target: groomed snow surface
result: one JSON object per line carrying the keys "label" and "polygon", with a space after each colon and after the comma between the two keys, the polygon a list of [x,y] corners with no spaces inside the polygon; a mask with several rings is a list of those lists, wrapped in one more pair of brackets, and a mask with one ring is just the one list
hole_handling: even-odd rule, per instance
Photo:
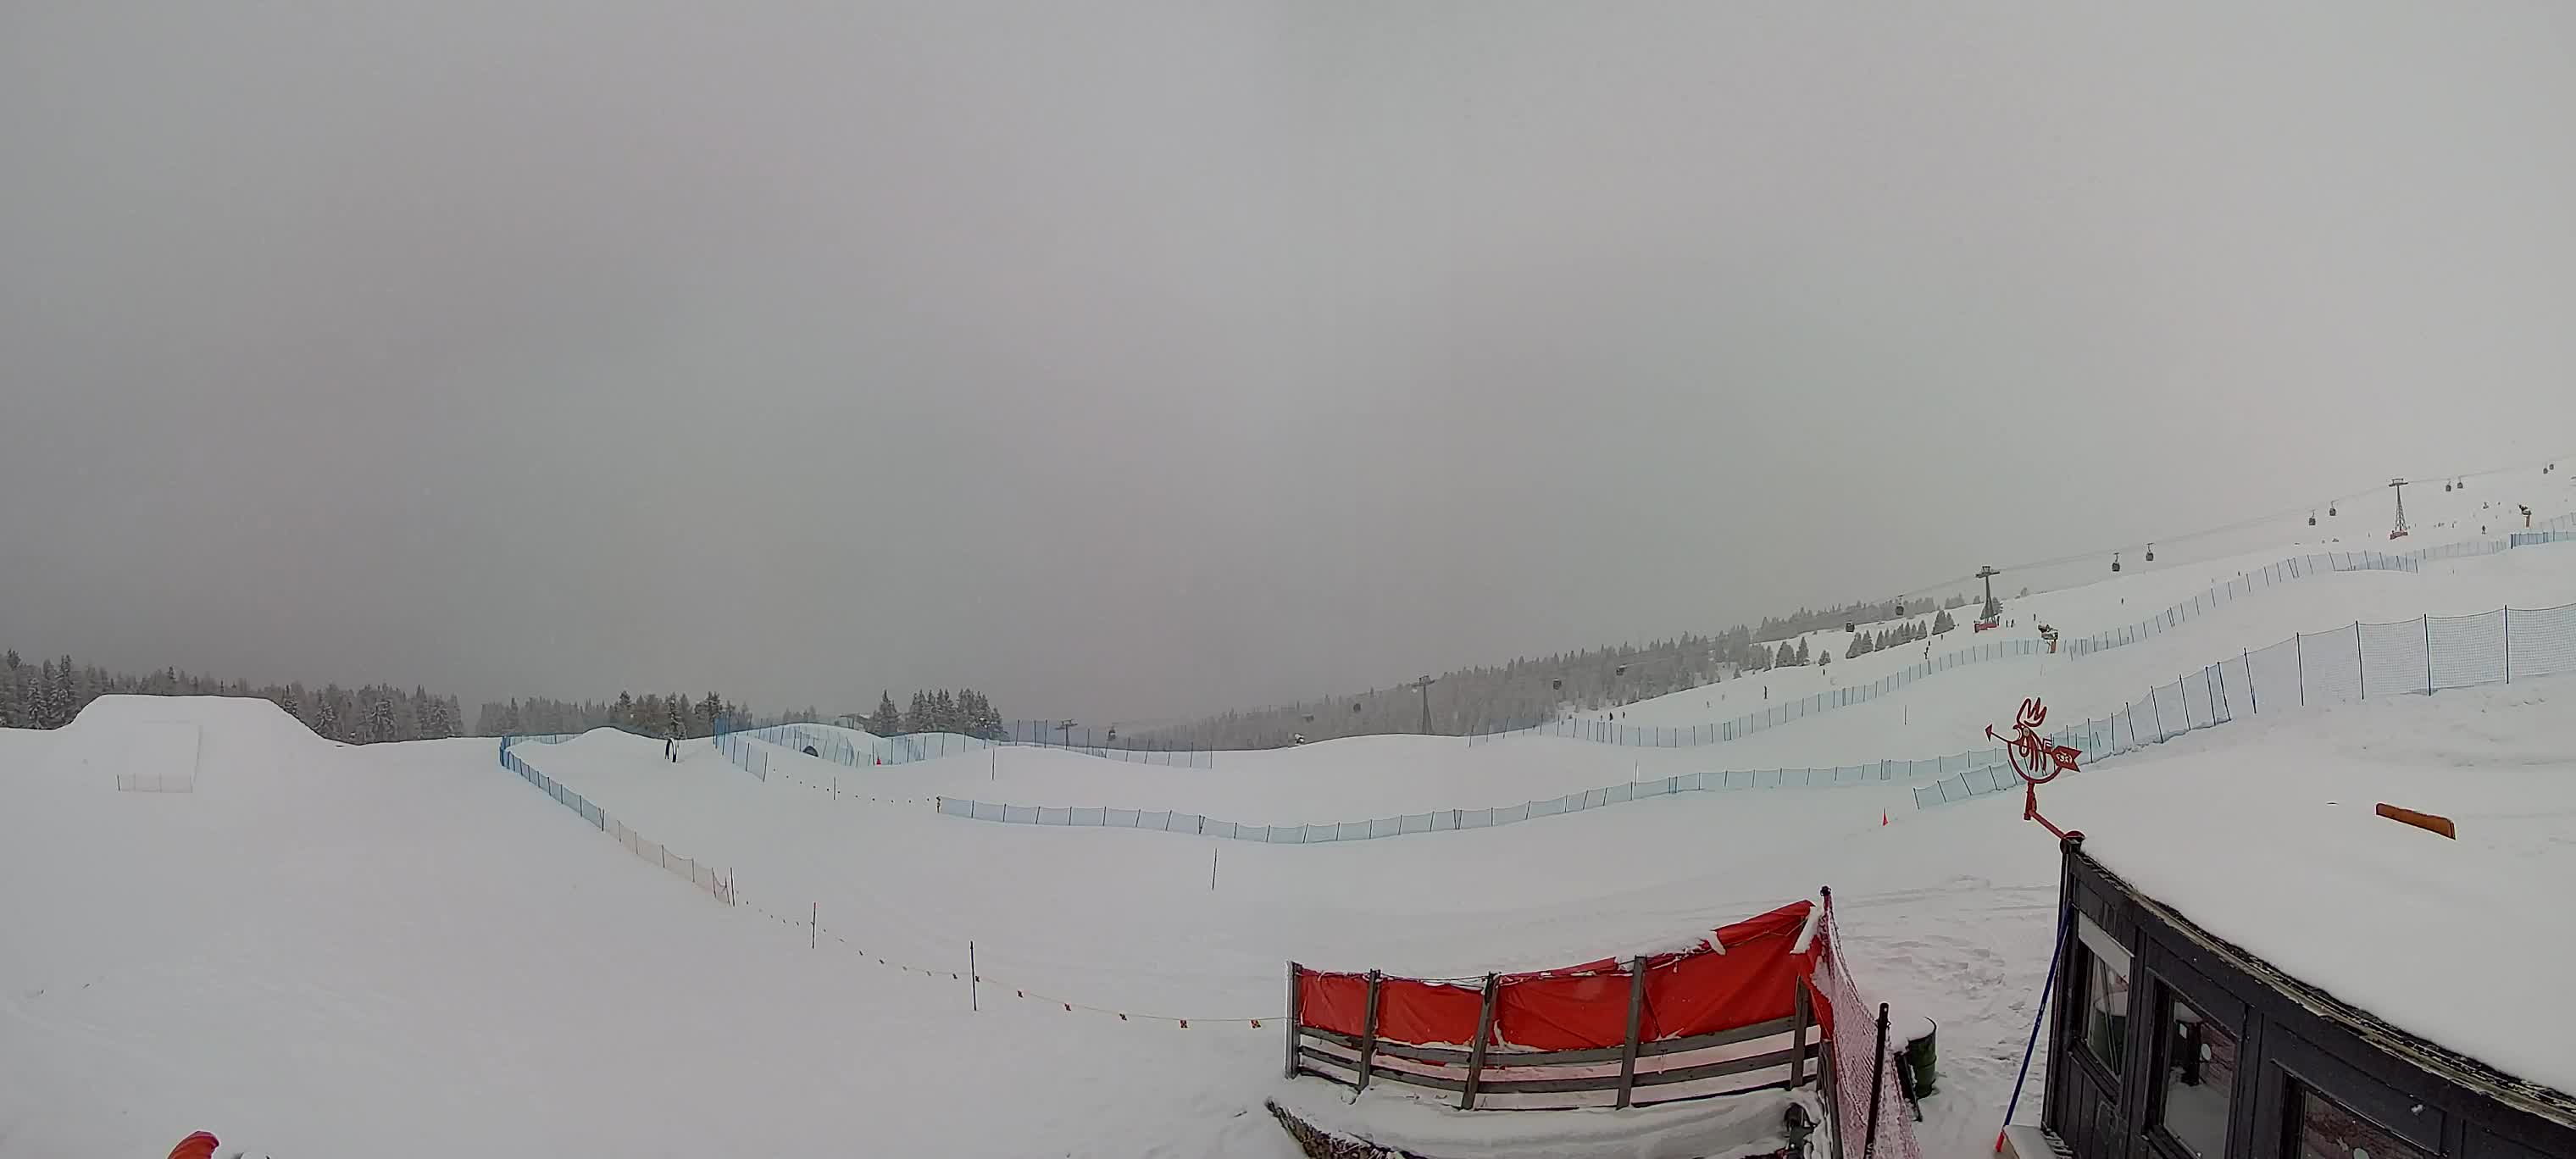
{"label": "groomed snow surface", "polygon": [[[774,748],[766,784],[695,742],[671,765],[656,742],[604,732],[518,754],[649,837],[729,868],[742,906],[729,906],[647,864],[499,765],[488,739],[348,748],[316,739],[262,701],[108,698],[59,733],[0,732],[0,1154],[154,1155],[201,1127],[256,1156],[1294,1155],[1261,1103],[1346,1097],[1279,1077],[1285,963],[1442,976],[1545,967],[1650,948],[1833,886],[1852,961],[1872,993],[1939,1022],[1943,1075],[1920,1131],[1928,1155],[1986,1154],[2034,1013],[2055,916],[2056,848],[2007,795],[1916,813],[1904,786],[1686,794],[1496,829],[1315,846],[1256,845],[1165,833],[992,824],[938,816],[918,798],[951,792],[1014,802],[1183,809],[1286,822],[1506,803],[1650,774],[1956,752],[2034,691],[2074,717],[2244,647],[2348,622],[2576,601],[2576,544],[2329,580],[2238,603],[2174,636],[2093,657],[2005,662],[1946,673],[1878,702],[1700,750],[1636,750],[1555,739],[1368,738],[1220,758],[1213,770],[1166,769],[1018,748],[885,769],[854,769]],[[2544,1026],[2576,925],[2550,887],[2575,878],[2563,824],[2576,810],[2576,681],[2549,680],[2260,715],[2060,780],[2044,791],[2051,818],[2092,833],[2089,850],[2206,926],[2392,1022],[2529,1079],[2576,1088],[2576,1048]],[[1445,1156],[1531,1152],[1535,1118],[1462,1117],[1373,1090],[1347,1119]],[[1591,1111],[1559,1154],[1686,1155],[1713,1151],[1743,1125],[1715,1108],[1669,1108],[1630,1131]],[[2063,593],[2047,614],[2070,637],[2124,622],[2177,581],[2152,574]],[[2457,818],[2456,844],[2368,815],[2380,799]],[[185,774],[193,792],[118,792],[118,776]]]}

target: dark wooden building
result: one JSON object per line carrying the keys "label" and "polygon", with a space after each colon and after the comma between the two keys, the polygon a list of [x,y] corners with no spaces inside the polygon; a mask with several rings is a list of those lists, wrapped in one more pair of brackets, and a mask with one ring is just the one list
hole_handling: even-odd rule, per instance
{"label": "dark wooden building", "polygon": [[[2139,891],[2085,852],[2079,835],[2063,844],[2060,968],[2048,1018],[2042,1129],[2014,1128],[2011,1152],[2020,1159],[2062,1154],[2081,1159],[2568,1159],[2576,1156],[2576,1097],[2502,1073],[2424,1036],[2399,1029],[2269,965],[2258,954],[2210,934],[2181,912]],[[2576,989],[2567,1000],[2532,1010],[2531,1035],[2576,1053]],[[2511,930],[2498,928],[2493,945],[2444,947],[2460,958],[2459,986],[2478,987],[2478,961],[2510,950]],[[2388,915],[2392,945],[2408,936],[2400,913]]]}

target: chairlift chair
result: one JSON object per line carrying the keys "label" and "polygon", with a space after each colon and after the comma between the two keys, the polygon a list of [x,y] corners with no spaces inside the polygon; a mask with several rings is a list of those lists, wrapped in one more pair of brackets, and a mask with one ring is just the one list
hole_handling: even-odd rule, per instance
{"label": "chairlift chair", "polygon": [[2313,510],[2307,518],[2307,525],[2316,527],[2318,520]]}
{"label": "chairlift chair", "polygon": [[2118,573],[2122,571],[2122,565],[2119,559],[2119,552],[2115,551],[2113,559],[2110,566],[2110,570],[2114,573]]}
{"label": "chairlift chair", "polygon": [[2330,517],[2335,517],[2337,514],[2337,510],[2334,506],[2330,505],[2326,514]]}
{"label": "chairlift chair", "polygon": [[2145,554],[2146,561],[2153,562],[2156,558],[2152,542],[2147,547]]}

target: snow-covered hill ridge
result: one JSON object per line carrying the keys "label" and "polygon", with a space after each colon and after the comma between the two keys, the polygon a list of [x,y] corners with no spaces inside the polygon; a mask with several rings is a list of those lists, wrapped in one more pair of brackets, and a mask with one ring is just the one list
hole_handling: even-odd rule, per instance
{"label": "snow-covered hill ridge", "polygon": [[[2081,657],[2130,645],[2174,629],[2231,602],[2315,576],[2358,571],[2419,572],[2425,563],[2498,554],[2517,544],[2542,544],[2576,529],[2576,514],[2567,514],[2508,537],[2461,540],[2398,554],[2368,551],[2317,553],[2252,564],[2152,615],[2069,638],[2068,624],[2080,626],[2100,612],[2085,606],[2086,587],[2008,601],[2004,630],[2013,635],[1992,643],[1924,659],[1891,672],[1870,661],[1873,656],[1902,656],[1914,646],[1890,649],[1831,664],[1777,670],[1624,706],[1618,717],[1666,715],[1658,710],[1694,699],[1714,700],[1720,691],[1741,697],[1744,680],[1761,682],[1840,679],[1853,674],[1829,670],[1838,667],[1876,674],[1870,683],[1841,685],[1717,723],[1619,724],[1603,711],[1471,736],[1471,743],[1509,736],[1545,735],[1632,747],[1683,747],[1728,742],[1821,712],[1868,702],[1932,674],[1983,661],[2037,654],[2047,649],[2037,635],[2039,625],[2058,620],[2061,653]],[[1855,625],[1854,633],[1822,632],[1796,639],[1818,653],[1832,656],[1856,636],[1867,637],[1899,621]]]}

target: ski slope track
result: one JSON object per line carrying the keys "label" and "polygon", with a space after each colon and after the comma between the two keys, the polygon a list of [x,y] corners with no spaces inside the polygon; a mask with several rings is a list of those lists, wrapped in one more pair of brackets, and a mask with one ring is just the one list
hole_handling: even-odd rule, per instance
{"label": "ski slope track", "polygon": [[[192,1129],[267,1156],[885,1155],[1292,1156],[1263,1102],[1332,1103],[1356,1130],[1452,1159],[1533,1153],[1637,1159],[1734,1153],[1748,1126],[1725,1105],[1682,1105],[1552,1135],[1539,1117],[1466,1115],[1383,1090],[1359,1099],[1279,1078],[1285,962],[1446,978],[1653,951],[1832,885],[1847,952],[1868,991],[1939,1023],[1943,1082],[1918,1130],[1928,1156],[1986,1155],[2029,1030],[2054,931],[2058,850],[2009,793],[1913,812],[1909,785],[1691,793],[1509,826],[1307,846],[958,820],[926,803],[940,795],[1319,821],[1505,802],[1705,770],[1709,753],[1531,737],[1472,747],[1455,738],[1373,737],[1217,757],[1210,769],[1168,768],[1011,746],[897,766],[854,767],[769,744],[763,781],[698,740],[666,762],[660,742],[605,731],[511,750],[548,785],[503,769],[493,739],[350,747],[319,740],[264,701],[106,697],[58,732],[0,731],[0,1155],[159,1155]],[[2295,940],[2272,957],[2378,1016],[2533,1081],[2576,1088],[2576,1047],[2528,1033],[2529,1011],[2555,1008],[2554,965],[2576,950],[2576,917],[2553,900],[2576,802],[2576,676],[2264,712],[2156,745],[2043,789],[2049,815],[2223,936]],[[2081,659],[2042,655],[1981,664],[1725,745],[1730,764],[1824,767],[1972,748],[2028,694],[2046,696],[2058,721],[2099,715],[2155,684],[2300,631],[2576,602],[2576,544],[2549,544],[2383,572],[2339,573],[2224,606],[2165,635]],[[2139,860],[2137,850],[2186,829],[2324,854],[2382,841],[2366,803],[2383,799],[2459,819],[2463,860],[2416,875],[2404,889],[2460,909],[2449,937],[2503,938],[2512,952],[2480,965],[2478,995],[2427,982],[2430,960],[2376,977],[2351,976],[2348,963],[2393,950],[2364,906],[2260,904],[2329,894],[2338,875],[2290,866],[2272,890]],[[2007,604],[2017,632],[2043,617],[2072,639],[2127,624],[2251,565],[2327,548],[2284,540]],[[1756,676],[1621,709],[1623,725],[1712,719],[1713,701],[1760,691]],[[689,854],[725,886],[696,888],[589,819],[595,813]],[[1870,656],[1771,675],[1775,695],[1802,696],[1864,673]],[[186,792],[120,791],[136,777],[188,783]]]}

